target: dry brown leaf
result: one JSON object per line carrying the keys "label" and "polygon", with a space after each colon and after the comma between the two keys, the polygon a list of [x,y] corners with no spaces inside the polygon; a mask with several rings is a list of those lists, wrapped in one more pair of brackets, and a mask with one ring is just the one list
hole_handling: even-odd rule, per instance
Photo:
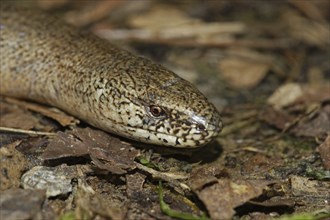
{"label": "dry brown leaf", "polygon": [[2,127],[15,128],[21,129],[28,130],[38,127],[40,127],[39,119],[35,116],[30,113],[32,112],[27,111],[9,103],[5,102],[2,100],[0,100],[0,115],[1,113],[0,122],[0,126]]}
{"label": "dry brown leaf", "polygon": [[271,105],[276,109],[281,109],[285,107],[299,103],[303,103],[307,104],[314,103],[321,103],[330,100],[330,86],[329,82],[322,83],[318,84],[303,84],[303,85],[296,83],[288,83],[281,86],[268,98],[267,103]]}
{"label": "dry brown leaf", "polygon": [[67,14],[65,19],[67,22],[80,27],[89,25],[107,16],[114,10],[126,1],[118,0],[116,1],[100,1],[96,2],[96,4],[89,5],[84,11],[82,10],[76,11],[72,11]]}
{"label": "dry brown leaf", "polygon": [[292,192],[294,196],[307,196],[314,197],[316,196],[320,198],[329,198],[330,196],[330,192],[329,190],[330,186],[330,182],[328,182],[324,181],[324,182],[313,180],[309,180],[308,178],[299,176],[293,176],[290,178],[291,184]]}
{"label": "dry brown leaf", "polygon": [[297,11],[291,10],[287,10],[287,12],[283,13],[282,17],[283,23],[287,25],[287,30],[292,37],[307,44],[320,47],[324,47],[330,44],[329,38],[330,34],[329,24],[324,22],[319,22],[312,20],[306,18],[300,15]]}
{"label": "dry brown leaf", "polygon": [[[111,196],[105,195],[108,193],[102,192],[96,192],[92,193],[85,189],[91,186],[85,186],[79,182],[78,189],[77,194],[76,192],[75,198],[76,212],[75,219],[82,219],[86,218],[86,213],[92,213],[96,219],[108,219],[121,220],[125,220],[125,216],[127,216],[127,211],[128,207],[117,201]],[[117,199],[120,200],[120,198]]]}
{"label": "dry brown leaf", "polygon": [[[180,40],[193,39],[197,43],[203,43],[233,40],[232,35],[244,32],[246,28],[244,24],[240,22],[203,22],[199,19],[193,18],[188,16],[183,11],[173,7],[161,7],[156,7],[146,13],[131,17],[130,24],[137,29],[128,31],[122,30],[120,35],[120,30],[115,30],[113,34],[117,36],[122,36],[119,38],[124,38],[131,37],[143,39],[156,39],[159,41],[164,41],[172,39]],[[98,33],[104,36],[104,31],[98,30]]]}
{"label": "dry brown leaf", "polygon": [[330,130],[330,105],[326,105],[313,114],[311,117],[304,118],[298,122],[296,126],[291,130],[291,132],[298,136],[315,137],[325,137]]}
{"label": "dry brown leaf", "polygon": [[317,7],[319,3],[327,4],[328,7],[324,7],[328,9],[329,9],[330,5],[329,6],[329,1],[309,1],[293,0],[289,0],[289,4],[290,3],[293,5],[303,13],[313,20],[324,22],[325,20],[324,16],[321,9],[324,9],[322,8]]}
{"label": "dry brown leaf", "polygon": [[320,103],[328,101],[330,101],[330,82],[325,80],[326,81],[318,84],[311,84],[303,85],[302,87],[303,91],[303,95],[299,98],[298,98],[297,102],[302,102],[307,104],[309,103],[313,103],[317,102]]}
{"label": "dry brown leaf", "polygon": [[75,125],[79,123],[79,120],[59,110],[52,107],[47,107],[36,103],[28,102],[20,100],[9,98],[5,98],[5,101],[9,103],[14,104],[23,108],[26,109],[39,113],[45,116],[55,120],[63,126]]}
{"label": "dry brown leaf", "polygon": [[267,107],[261,111],[259,115],[259,119],[260,119],[267,122],[269,124],[276,127],[277,128],[283,130],[293,122],[295,118],[296,117],[292,116],[285,111],[281,110],[277,110],[271,107]]}
{"label": "dry brown leaf", "polygon": [[271,105],[276,109],[280,109],[284,107],[288,106],[295,102],[300,98],[302,97],[303,93],[303,91],[301,85],[297,83],[287,83],[278,88],[272,95],[268,98],[267,103]]}
{"label": "dry brown leaf", "polygon": [[[146,29],[111,29],[111,25],[105,25],[95,26],[94,33],[100,37],[112,41],[117,40],[142,42],[150,44],[152,43],[184,47],[212,47],[210,48],[237,47],[257,48],[266,49],[285,49],[290,47],[294,42],[289,39],[271,39],[273,40],[258,38],[260,39],[238,39],[233,35],[241,32],[246,28],[242,25],[234,22],[230,24],[226,23],[220,25],[220,30],[215,30],[209,29],[210,33],[205,35],[193,27],[194,31],[192,31],[184,37],[178,33],[172,34],[171,28],[167,30],[157,31]],[[228,30],[227,25],[232,26],[232,33],[223,33]],[[167,38],[172,35],[175,38]],[[169,30],[170,34],[165,33]],[[168,37],[164,39],[163,35]]]}
{"label": "dry brown leaf", "polygon": [[320,108],[313,111],[309,114],[301,114],[297,116],[290,114],[286,111],[282,110],[277,110],[273,108],[269,107],[264,109],[259,115],[260,119],[267,122],[269,124],[274,126],[279,129],[284,130],[289,129],[290,133],[297,135],[295,136],[315,137],[319,138],[321,137],[325,137],[330,130],[330,105],[326,105]]}
{"label": "dry brown leaf", "polygon": [[238,206],[243,204],[251,199],[256,197],[260,195],[265,187],[269,184],[265,181],[243,180],[219,179],[216,183],[206,186],[201,190],[193,190],[204,204],[209,212],[212,219],[231,219],[235,213],[234,209]]}
{"label": "dry brown leaf", "polygon": [[330,135],[329,133],[326,139],[317,149],[322,159],[325,169],[330,169]]}
{"label": "dry brown leaf", "polygon": [[78,157],[86,155],[90,156],[94,163],[98,168],[107,170],[113,173],[119,174],[123,174],[135,168],[134,158],[139,154],[139,151],[132,147],[130,144],[122,142],[118,139],[102,131],[89,128],[77,128],[70,132],[66,133],[60,132],[58,136],[50,142],[42,156],[44,160],[56,159],[66,157]]}
{"label": "dry brown leaf", "polygon": [[9,190],[1,192],[0,209],[1,210],[0,215],[0,219],[37,219],[37,215],[41,220],[42,216],[38,215],[41,209],[42,209],[42,205],[45,199],[45,192],[41,190],[33,190],[13,189],[9,189]]}
{"label": "dry brown leaf", "polygon": [[14,128],[16,128],[26,130],[30,130],[35,128],[38,127],[39,123],[39,122],[38,118],[33,115],[29,112],[21,110],[17,110],[8,114],[1,115],[0,119],[0,123],[1,127]]}
{"label": "dry brown leaf", "polygon": [[[330,111],[328,105],[321,107],[322,103],[326,103],[326,101],[330,100],[330,88],[327,81],[326,83],[301,85],[297,83],[289,83],[280,87],[268,98],[267,102],[275,108],[273,109],[267,108],[260,114],[260,118],[277,127],[284,130],[290,128],[290,132],[299,136],[318,137],[322,137],[330,130],[330,126],[329,122],[330,118]],[[298,110],[301,112],[300,115],[293,115],[289,110],[292,109],[293,113]],[[282,109],[286,107],[291,107],[284,110]]]}
{"label": "dry brown leaf", "polygon": [[255,201],[251,201],[248,203],[252,204],[267,207],[281,206],[282,208],[283,206],[292,207],[290,208],[294,207],[295,203],[294,199],[286,198],[284,198],[280,196],[273,196],[275,197],[271,197],[271,198],[261,202]]}
{"label": "dry brown leaf", "polygon": [[207,184],[213,184],[217,182],[218,180],[216,176],[220,176],[222,172],[222,170],[217,166],[204,166],[193,170],[191,174],[191,178],[189,180],[189,186],[194,190],[200,190]]}
{"label": "dry brown leaf", "polygon": [[230,86],[236,89],[250,89],[258,85],[260,82],[266,75],[270,68],[272,64],[272,58],[268,56],[260,54],[256,52],[247,50],[242,50],[240,51],[229,51],[228,56],[220,61],[219,68],[220,73]]}
{"label": "dry brown leaf", "polygon": [[155,30],[159,30],[165,27],[176,26],[180,26],[184,24],[195,23],[201,21],[199,19],[193,18],[188,17],[185,12],[174,7],[167,6],[167,7],[162,6],[160,7],[153,7],[152,9],[145,13],[134,16],[131,17],[129,21],[130,25],[136,28],[145,28]]}
{"label": "dry brown leaf", "polygon": [[57,1],[51,0],[37,0],[38,6],[43,9],[46,10],[50,10],[63,7],[71,2],[71,0],[55,0]]}
{"label": "dry brown leaf", "polygon": [[133,174],[128,174],[124,177],[126,177],[126,192],[128,196],[129,197],[133,199],[139,197],[139,196],[142,191],[146,176],[140,173],[135,173]]}
{"label": "dry brown leaf", "polygon": [[265,186],[270,183],[265,181],[243,180],[235,180],[229,179],[228,173],[224,170],[217,166],[203,166],[192,171],[188,184],[191,188],[194,193],[196,193],[199,198],[204,204],[209,212],[212,219],[230,219],[235,213],[234,209],[238,206],[243,204],[251,199],[260,195]]}
{"label": "dry brown leaf", "polygon": [[241,172],[243,175],[246,174],[251,176],[256,175],[267,175],[271,169],[272,170],[274,167],[278,167],[284,164],[284,161],[279,158],[273,158],[262,153],[256,153],[256,154],[250,157],[249,158],[249,159],[244,161],[241,167]]}
{"label": "dry brown leaf", "polygon": [[56,137],[50,141],[47,147],[43,153],[41,157],[43,158],[41,159],[48,160],[55,159],[67,157],[77,157],[81,156],[88,155],[88,146],[86,146],[83,142],[72,135],[67,133],[62,132],[58,132]]}
{"label": "dry brown leaf", "polygon": [[0,170],[3,172],[0,172],[0,191],[6,190],[7,189],[19,187],[20,183],[20,179],[22,172],[26,169],[27,165],[27,160],[24,156],[23,154],[16,150],[16,148],[21,142],[22,141],[17,141],[8,145],[2,146],[0,146]]}

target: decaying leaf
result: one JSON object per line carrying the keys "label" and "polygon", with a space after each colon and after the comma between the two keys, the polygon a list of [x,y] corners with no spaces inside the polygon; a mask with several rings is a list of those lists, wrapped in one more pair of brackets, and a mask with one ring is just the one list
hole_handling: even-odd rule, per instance
{"label": "decaying leaf", "polygon": [[84,219],[87,212],[90,216],[94,216],[96,220],[97,218],[102,219],[109,219],[124,220],[127,213],[127,207],[123,206],[112,198],[110,198],[102,193],[97,192],[91,193],[82,189],[85,187],[80,185],[79,183],[76,198],[76,206],[77,211],[74,219]]}
{"label": "decaying leaf", "polygon": [[325,169],[330,169],[330,134],[328,134],[327,138],[325,140],[317,149],[322,159]]}
{"label": "decaying leaf", "polygon": [[273,61],[272,57],[265,55],[260,54],[254,51],[246,50],[242,51],[233,51],[228,53],[231,55],[221,60],[219,66],[220,72],[224,79],[228,82],[230,86],[236,89],[250,89],[258,85],[263,78],[265,77],[271,66]]}
{"label": "decaying leaf", "polygon": [[134,158],[139,154],[139,151],[132,147],[130,144],[122,142],[118,139],[102,131],[89,128],[76,128],[72,131],[67,133],[59,132],[58,136],[50,142],[43,154],[42,158],[46,160],[55,159],[66,157],[77,157],[89,155],[95,165],[101,169],[104,169],[117,174],[123,174],[130,170],[135,168]]}
{"label": "decaying leaf", "polygon": [[265,121],[269,124],[276,127],[276,128],[284,130],[287,126],[289,126],[294,120],[296,118],[285,111],[281,110],[277,110],[271,107],[266,107],[260,112],[259,117],[261,120]]}
{"label": "decaying leaf", "polygon": [[265,207],[293,207],[295,204],[293,199],[288,198],[284,198],[280,196],[274,196],[276,197],[271,197],[270,199],[260,202],[254,201],[250,201],[248,202],[254,205],[257,205]]}
{"label": "decaying leaf", "polygon": [[330,130],[330,105],[326,105],[322,108],[321,108],[312,115],[299,121],[295,127],[291,130],[291,132],[298,136],[315,137],[325,137]]}
{"label": "decaying leaf", "polygon": [[283,23],[287,24],[287,29],[291,36],[296,39],[304,42],[307,44],[314,45],[322,47],[328,46],[330,42],[329,41],[330,30],[329,29],[328,23],[312,20],[305,18],[295,11],[291,10],[288,10],[282,15]]}
{"label": "decaying leaf", "polygon": [[297,104],[302,103],[306,105],[312,103],[319,103],[324,102],[330,99],[330,87],[327,82],[323,84],[312,85],[295,83],[288,83],[281,86],[268,98],[267,103],[271,105],[276,109],[281,109],[288,106]]}
{"label": "decaying leaf", "polygon": [[12,188],[19,187],[20,183],[20,178],[23,172],[27,165],[27,160],[24,156],[23,154],[18,151],[17,151],[15,147],[19,145],[22,141],[17,141],[10,144],[3,146],[0,147],[0,171],[1,169],[0,176],[0,189],[1,191],[6,190]]}
{"label": "decaying leaf", "polygon": [[290,127],[289,132],[297,136],[314,137],[325,137],[330,129],[330,105],[326,105],[322,108],[318,109],[310,114],[294,116],[295,115],[290,114],[286,111],[282,110],[276,110],[272,108],[266,108],[260,113],[259,118],[264,121],[265,121],[269,124],[274,126],[284,131]]}
{"label": "decaying leaf", "polygon": [[[205,208],[210,219],[266,219],[291,213],[308,212],[313,213],[318,210],[328,210],[329,192],[328,176],[329,162],[329,105],[330,101],[329,66],[329,0],[269,1],[197,1],[191,2],[179,1],[80,1],[60,0],[56,2],[39,0],[39,5],[57,15],[104,37],[116,45],[165,65],[177,74],[195,84],[218,109],[224,110],[221,114],[225,127],[221,135],[214,143],[195,151],[176,149],[180,156],[160,147],[148,146],[149,151],[139,160],[145,164],[134,163],[134,159],[139,152],[131,146],[98,131],[76,128],[72,131],[64,131],[69,125],[75,125],[68,116],[61,117],[28,105],[11,103],[11,107],[19,105],[24,112],[13,111],[0,103],[0,126],[15,127],[40,131],[57,131],[58,136],[46,136],[36,138],[4,132],[0,132],[1,182],[0,196],[1,206],[0,218],[52,219],[171,219],[170,215],[160,210],[160,202],[156,192],[156,180],[162,179],[164,184],[164,202],[175,212],[191,214],[204,218]],[[32,197],[39,192],[28,194],[21,190],[14,195],[18,198],[2,200],[9,187],[18,188],[20,174],[35,165],[54,166],[62,163],[75,164],[77,178],[73,178],[74,193],[68,193],[69,197],[58,196],[44,200]],[[46,180],[35,176],[57,177],[57,167],[42,167],[45,173],[35,172],[32,179]],[[273,180],[278,184],[269,184],[265,190],[266,181],[255,181],[255,179]],[[275,96],[288,83],[293,83],[282,94]],[[13,145],[6,145],[18,139],[23,141],[19,146]],[[39,155],[46,149],[43,157],[55,161],[41,161]],[[63,183],[70,189],[69,178],[63,178]],[[265,106],[266,96],[274,98]],[[325,140],[317,149],[320,156],[315,153],[320,140]],[[42,215],[54,212],[52,217]],[[266,123],[260,123],[256,115]],[[201,200],[196,202],[194,194]],[[9,215],[3,216],[2,209]],[[89,164],[80,165],[88,160]],[[45,118],[33,112],[41,113]],[[45,180],[46,185],[52,181]]]}
{"label": "decaying leaf", "polygon": [[330,129],[330,107],[327,101],[330,100],[330,87],[327,81],[316,84],[307,84],[289,83],[280,87],[267,99],[267,103],[273,107],[266,107],[259,115],[261,119],[272,125],[285,131],[289,130],[292,133],[298,136],[315,137],[322,137],[326,136]]}
{"label": "decaying leaf", "polygon": [[193,45],[211,44],[226,44],[235,42],[234,35],[242,33],[246,31],[246,25],[241,22],[204,22],[200,19],[191,17],[174,7],[163,7],[155,7],[149,12],[141,13],[132,16],[129,23],[136,29],[117,29],[113,30],[109,28],[100,27],[95,29],[96,34],[107,39],[132,39],[146,41],[162,42],[164,43],[169,42],[182,44],[189,43],[186,45],[195,44]]}
{"label": "decaying leaf", "polygon": [[134,27],[138,28],[161,29],[165,27],[182,25],[184,24],[191,23],[199,21],[200,20],[195,18],[191,18],[184,13],[180,10],[179,10],[175,7],[156,7],[151,10],[150,11],[143,14],[132,16],[130,19],[130,24]]}
{"label": "decaying leaf", "polygon": [[67,14],[66,19],[67,22],[72,24],[76,26],[80,26],[80,27],[89,25],[94,22],[95,22],[104,18],[117,8],[119,6],[125,2],[123,1],[98,1],[100,2],[96,2],[96,4],[86,8],[82,11],[78,11],[78,13],[75,11],[72,12]]}
{"label": "decaying leaf", "polygon": [[28,130],[38,127],[40,127],[40,123],[37,117],[30,112],[26,110],[17,107],[5,102],[2,100],[0,100],[0,110],[1,114],[0,121],[0,126],[4,127],[15,128],[21,129]]}
{"label": "decaying leaf", "polygon": [[310,104],[311,103],[322,103],[330,100],[330,82],[329,82],[324,79],[323,80],[323,81],[318,83],[312,84],[302,84],[303,94],[297,101],[297,103],[303,103],[306,105]]}
{"label": "decaying leaf", "polygon": [[300,98],[303,94],[303,92],[300,84],[296,83],[289,83],[280,87],[269,97],[267,103],[273,106],[274,106],[275,109],[280,109],[289,105],[293,103]]}
{"label": "decaying leaf", "polygon": [[[330,183],[325,181],[321,182],[322,181],[310,180],[306,177],[296,176],[292,176],[290,179],[291,182],[292,192],[294,196],[302,196],[317,197],[320,199],[324,198],[326,199],[330,198],[330,193],[329,189],[330,187]],[[326,201],[323,202],[326,203]]]}
{"label": "decaying leaf", "polygon": [[217,182],[218,180],[217,176],[221,175],[222,170],[221,170],[217,167],[212,167],[206,166],[208,167],[203,167],[195,170],[191,173],[191,177],[189,181],[189,186],[194,190],[200,190],[207,184],[213,184]]}
{"label": "decaying leaf", "polygon": [[74,136],[68,133],[60,132],[58,132],[56,137],[50,141],[46,149],[45,150],[42,155],[42,159],[47,160],[62,158],[67,157],[72,157],[70,156],[77,157],[87,155],[89,151],[87,146],[80,140]]}
{"label": "decaying leaf", "polygon": [[52,119],[53,119],[59,123],[63,126],[75,125],[79,123],[79,120],[69,115],[68,115],[60,110],[52,107],[46,107],[46,106],[35,103],[9,98],[5,98],[5,101],[11,104],[13,104],[21,107],[21,108],[30,110],[41,114]]}
{"label": "decaying leaf", "polygon": [[197,169],[193,171],[189,180],[189,185],[206,207],[212,219],[228,219],[232,218],[235,213],[234,209],[239,206],[243,204],[251,199],[260,195],[265,187],[270,183],[268,181],[250,180],[234,180],[229,178],[228,174],[224,171],[218,168],[210,166],[206,166]]}
{"label": "decaying leaf", "polygon": [[59,0],[55,1],[51,0],[37,0],[38,6],[43,9],[47,10],[56,9],[60,8],[66,5],[71,1],[69,0]]}
{"label": "decaying leaf", "polygon": [[37,219],[38,214],[40,219],[42,219],[39,212],[40,212],[43,203],[45,199],[45,194],[42,190],[18,189],[9,189],[1,192],[0,203],[0,219]]}
{"label": "decaying leaf", "polygon": [[235,213],[234,209],[238,206],[243,204],[251,199],[256,197],[260,195],[268,183],[265,181],[243,180],[233,180],[225,178],[223,179],[218,179],[216,183],[209,185],[205,185],[204,189],[198,190],[193,190],[204,204],[209,212],[212,219],[228,219],[232,218]]}
{"label": "decaying leaf", "polygon": [[143,188],[143,184],[145,181],[146,176],[140,173],[136,173],[132,174],[127,174],[126,177],[126,184],[127,188],[126,191],[128,196],[133,199],[139,197],[139,195],[142,191]]}

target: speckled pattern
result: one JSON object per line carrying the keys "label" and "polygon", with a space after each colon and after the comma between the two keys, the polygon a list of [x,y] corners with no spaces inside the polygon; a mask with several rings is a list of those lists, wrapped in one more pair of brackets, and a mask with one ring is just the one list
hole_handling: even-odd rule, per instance
{"label": "speckled pattern", "polygon": [[138,57],[126,51],[117,48],[106,41],[88,33],[83,33],[55,18],[37,11],[19,9],[0,5],[0,94],[15,97],[27,99],[56,106],[98,128],[135,140],[147,143],[183,148],[196,147],[201,146],[211,141],[220,132],[222,125],[219,113],[194,86],[163,67],[144,58]]}

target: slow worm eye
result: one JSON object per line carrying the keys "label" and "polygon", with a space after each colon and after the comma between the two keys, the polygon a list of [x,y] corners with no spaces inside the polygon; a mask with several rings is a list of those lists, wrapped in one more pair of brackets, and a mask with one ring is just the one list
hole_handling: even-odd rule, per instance
{"label": "slow worm eye", "polygon": [[204,131],[206,129],[204,125],[202,124],[197,124],[196,126],[197,130],[202,131]]}
{"label": "slow worm eye", "polygon": [[152,116],[157,117],[163,116],[165,115],[165,111],[160,107],[159,106],[151,105],[150,107],[149,105],[149,110]]}

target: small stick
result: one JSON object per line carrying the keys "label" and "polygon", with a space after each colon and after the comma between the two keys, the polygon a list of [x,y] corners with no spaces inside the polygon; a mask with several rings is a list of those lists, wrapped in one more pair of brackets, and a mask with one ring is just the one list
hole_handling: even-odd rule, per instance
{"label": "small stick", "polygon": [[138,163],[135,163],[137,168],[151,174],[154,178],[156,178],[169,182],[173,183],[178,186],[185,190],[190,190],[189,186],[188,186],[185,184],[178,181],[178,179],[187,179],[188,177],[189,176],[175,174],[171,173],[166,173],[160,172],[150,168]]}
{"label": "small stick", "polygon": [[0,131],[10,132],[15,133],[27,134],[31,135],[35,135],[50,136],[56,136],[57,134],[58,133],[43,132],[28,130],[19,129],[13,128],[4,127],[0,127]]}

